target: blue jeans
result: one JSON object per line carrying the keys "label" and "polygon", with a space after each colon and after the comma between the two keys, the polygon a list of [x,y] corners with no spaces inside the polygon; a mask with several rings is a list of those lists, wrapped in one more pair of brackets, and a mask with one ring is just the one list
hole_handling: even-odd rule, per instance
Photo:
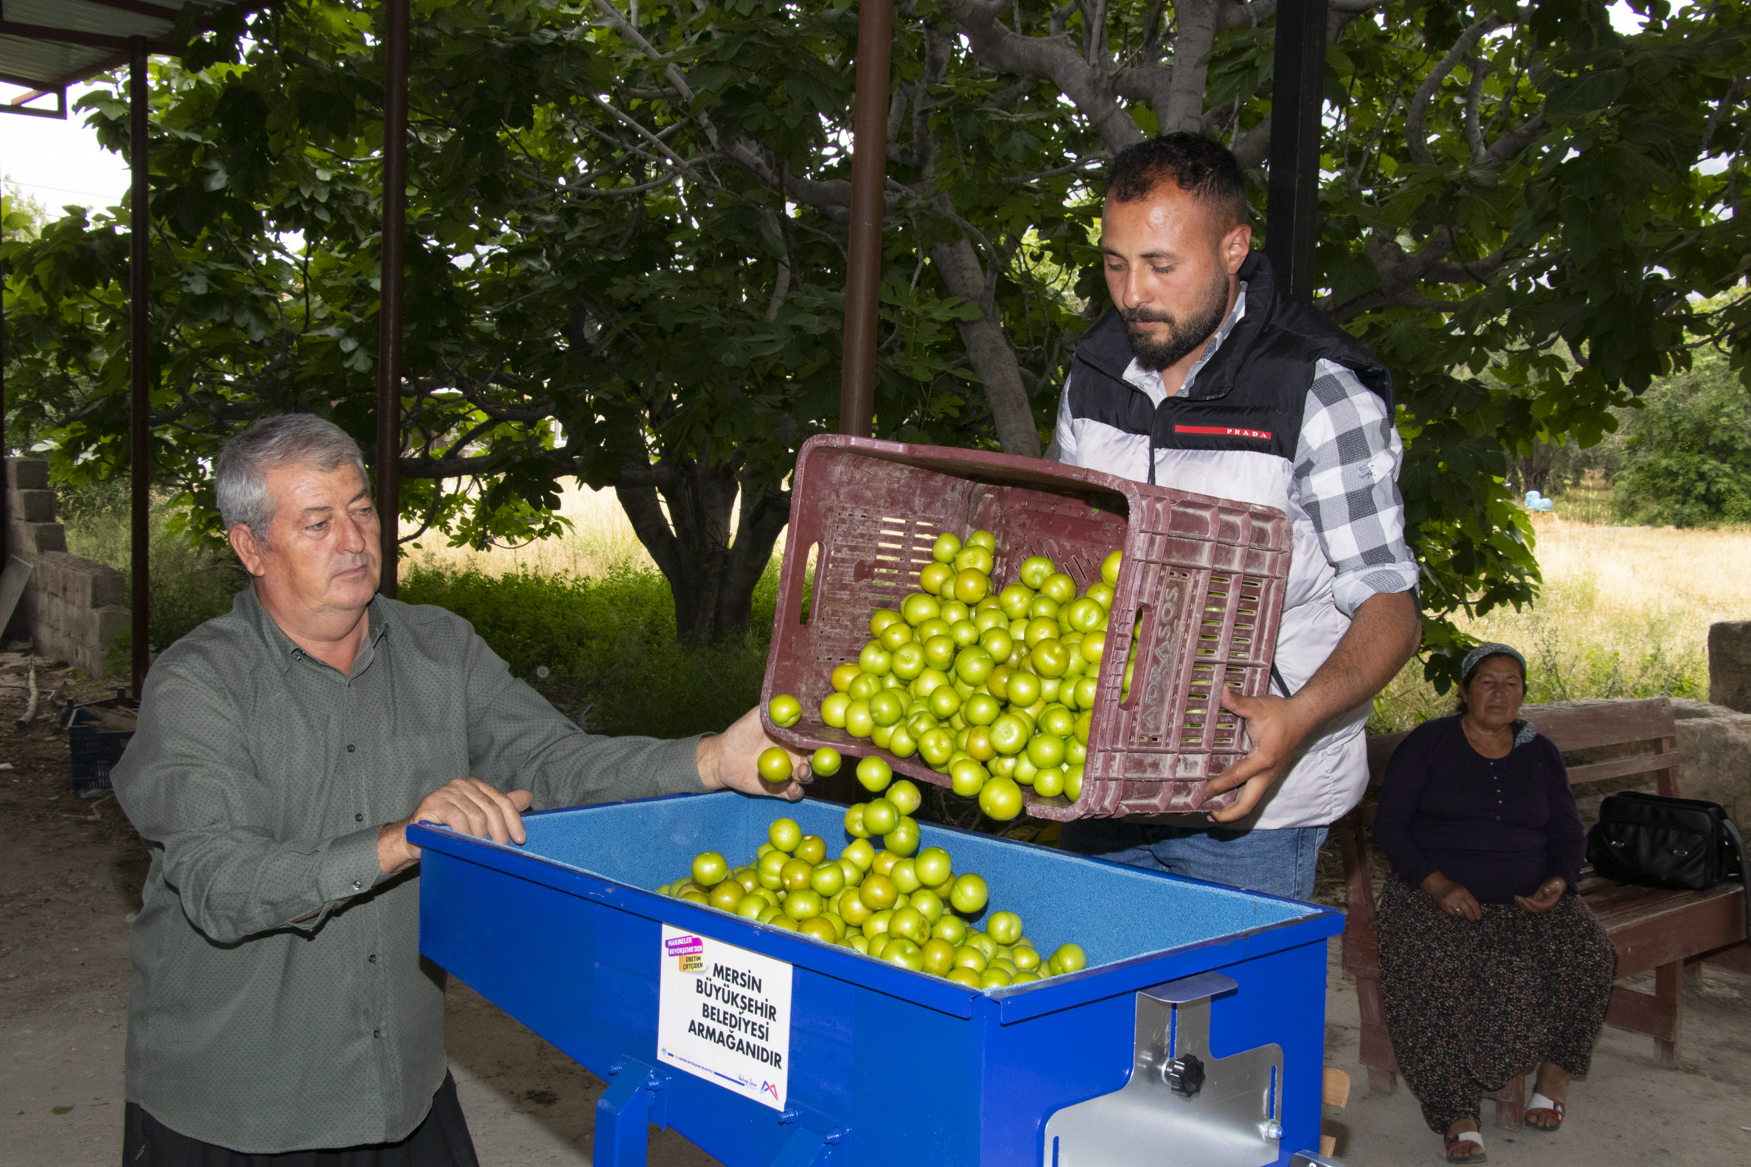
{"label": "blue jeans", "polygon": [[1097,819],[1068,823],[1062,829],[1062,843],[1067,850],[1124,864],[1296,900],[1308,900],[1313,893],[1318,852],[1328,833],[1325,827],[1238,830],[1180,827]]}

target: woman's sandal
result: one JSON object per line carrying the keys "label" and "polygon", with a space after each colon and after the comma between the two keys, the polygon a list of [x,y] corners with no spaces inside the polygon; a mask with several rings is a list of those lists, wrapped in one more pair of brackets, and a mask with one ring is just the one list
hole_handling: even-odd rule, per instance
{"label": "woman's sandal", "polygon": [[[1525,1125],[1530,1129],[1544,1133],[1554,1133],[1561,1125],[1566,1113],[1564,1103],[1555,1101],[1535,1091],[1528,1104],[1525,1114]],[[1538,1110],[1550,1111],[1556,1115],[1558,1122],[1547,1126],[1532,1122],[1531,1115]]]}
{"label": "woman's sandal", "polygon": [[[1444,1137],[1447,1161],[1454,1163],[1479,1164],[1487,1162],[1487,1156],[1484,1152],[1484,1144],[1480,1131],[1466,1131]],[[1460,1143],[1472,1143],[1476,1145],[1478,1153],[1472,1155],[1457,1157],[1453,1153]]]}

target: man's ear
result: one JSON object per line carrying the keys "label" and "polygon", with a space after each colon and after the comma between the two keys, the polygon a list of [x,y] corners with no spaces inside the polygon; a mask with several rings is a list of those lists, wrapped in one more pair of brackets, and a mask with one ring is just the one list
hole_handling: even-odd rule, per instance
{"label": "man's ear", "polygon": [[231,545],[245,569],[253,577],[259,577],[265,574],[265,544],[257,540],[253,531],[245,523],[237,523],[231,529],[228,537]]}
{"label": "man's ear", "polygon": [[1220,253],[1228,274],[1235,275],[1250,252],[1252,236],[1252,228],[1246,224],[1239,224],[1231,229],[1222,239]]}

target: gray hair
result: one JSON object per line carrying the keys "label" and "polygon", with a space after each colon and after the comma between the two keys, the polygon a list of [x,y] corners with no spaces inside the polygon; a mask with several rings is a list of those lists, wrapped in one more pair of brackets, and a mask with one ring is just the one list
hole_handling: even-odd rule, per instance
{"label": "gray hair", "polygon": [[267,471],[286,464],[308,465],[325,474],[348,464],[355,465],[368,488],[370,481],[358,444],[339,426],[314,414],[296,413],[264,417],[225,442],[216,461],[215,490],[221,519],[226,531],[242,522],[260,539],[265,539],[275,512],[275,503],[267,488]]}

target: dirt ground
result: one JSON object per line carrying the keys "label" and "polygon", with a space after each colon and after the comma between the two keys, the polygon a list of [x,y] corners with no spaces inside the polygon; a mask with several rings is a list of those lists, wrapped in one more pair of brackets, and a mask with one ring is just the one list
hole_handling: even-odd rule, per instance
{"label": "dirt ground", "polygon": [[[17,671],[0,664],[0,761],[11,766],[0,777],[0,1167],[111,1167],[119,1157],[123,1102],[122,1064],[127,986],[126,932],[146,869],[146,853],[111,798],[87,801],[71,795],[62,711],[45,695],[37,721],[21,731],[13,724],[22,704]],[[1671,1163],[1692,1167],[1724,1167],[1751,1162],[1751,978],[1710,968],[1687,995],[1683,1055],[1678,1068],[1657,1067],[1650,1039],[1607,1028],[1589,1078],[1571,1090],[1569,1122],[1556,1136],[1498,1130],[1484,1120],[1491,1163],[1572,1165]],[[446,1033],[451,1063],[484,1167],[581,1167],[589,1162],[595,1103],[603,1084],[469,989],[452,983]],[[1327,1130],[1340,1136],[1338,1155],[1356,1166],[1441,1162],[1439,1139],[1425,1128],[1408,1091],[1371,1095],[1356,1056],[1358,1028],[1353,984],[1336,963],[1334,942],[1328,994],[1328,1064],[1350,1072],[1356,1087],[1348,1109],[1327,1111]],[[715,1162],[673,1132],[653,1129],[650,1162],[658,1167],[710,1167]],[[56,676],[38,674],[46,689]]]}
{"label": "dirt ground", "polygon": [[[38,670],[41,695],[36,721],[21,730],[15,724],[24,707],[26,673],[13,660],[0,671],[0,762],[12,767],[0,773],[0,969],[0,1131],[0,1162],[35,1165],[57,1162],[114,1162],[119,1156],[121,1117],[120,1065],[127,993],[126,935],[147,867],[146,851],[111,798],[88,801],[72,795],[62,705],[52,697],[71,672]],[[95,687],[84,687],[81,696],[99,696]]]}

